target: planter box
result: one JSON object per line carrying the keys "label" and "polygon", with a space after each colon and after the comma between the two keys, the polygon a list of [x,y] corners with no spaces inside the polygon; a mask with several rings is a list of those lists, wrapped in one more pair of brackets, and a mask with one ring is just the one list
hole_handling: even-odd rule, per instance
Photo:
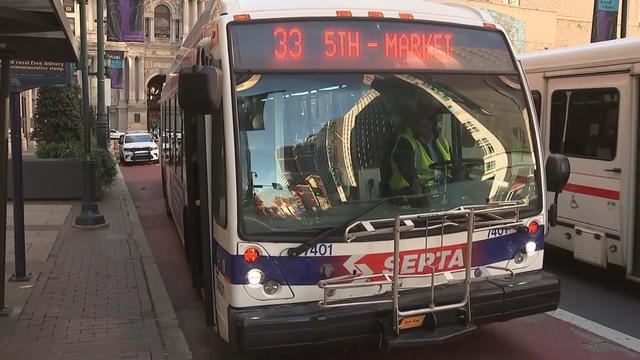
{"label": "planter box", "polygon": [[[78,158],[62,159],[42,159],[26,155],[23,158],[23,195],[25,200],[58,200],[81,199],[82,195],[82,159]],[[12,200],[13,190],[13,180],[11,159],[10,158],[8,163],[7,184],[8,182],[7,194],[8,198]],[[101,186],[97,185],[96,195],[98,199],[102,196]]]}

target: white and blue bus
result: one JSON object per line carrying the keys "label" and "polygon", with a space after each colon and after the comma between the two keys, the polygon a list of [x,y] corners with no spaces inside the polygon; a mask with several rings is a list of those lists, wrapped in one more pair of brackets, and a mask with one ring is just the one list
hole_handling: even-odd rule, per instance
{"label": "white and blue bus", "polygon": [[[559,279],[543,270],[544,237],[555,220],[555,205],[547,205],[546,190],[561,191],[568,176],[568,160],[557,154],[543,160],[533,103],[522,72],[503,30],[481,12],[465,7],[409,0],[383,2],[331,0],[313,3],[290,1],[222,0],[209,3],[176,58],[162,92],[162,174],[167,206],[177,225],[191,263],[194,286],[202,288],[209,322],[234,349],[241,351],[369,342],[387,348],[435,344],[472,332],[480,325],[557,309],[560,293]],[[437,135],[440,155],[433,155],[431,139],[411,140],[413,154],[401,156],[399,144],[417,120],[430,120],[432,139]],[[402,188],[392,178],[419,171],[428,181]]]}

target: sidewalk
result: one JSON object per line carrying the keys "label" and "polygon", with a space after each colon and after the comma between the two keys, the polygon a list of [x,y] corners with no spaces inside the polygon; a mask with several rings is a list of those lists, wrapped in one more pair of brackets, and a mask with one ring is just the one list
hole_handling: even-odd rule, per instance
{"label": "sidewalk", "polygon": [[[32,282],[25,283],[7,283],[6,303],[14,308],[10,318],[0,318],[0,356],[2,360],[27,359],[190,359],[191,357],[171,304],[122,176],[119,174],[113,186],[107,190],[99,205],[109,224],[106,228],[91,231],[78,229],[72,226],[73,220],[80,210],[80,202],[64,203],[26,204],[25,211],[27,254],[27,271],[33,274]],[[9,225],[7,233],[7,276],[14,272],[13,227]],[[12,221],[12,210],[8,207],[8,223]]]}

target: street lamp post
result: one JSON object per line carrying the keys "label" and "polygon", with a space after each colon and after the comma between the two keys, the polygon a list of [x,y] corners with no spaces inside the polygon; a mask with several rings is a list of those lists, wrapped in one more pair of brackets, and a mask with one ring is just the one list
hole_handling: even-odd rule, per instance
{"label": "street lamp post", "polygon": [[108,119],[106,111],[105,98],[105,67],[104,63],[105,55],[104,45],[105,47],[103,12],[104,1],[102,0],[98,0],[96,8],[97,14],[97,88],[97,113],[96,130],[97,144],[99,148],[106,149],[108,144],[107,137]]}
{"label": "street lamp post", "polygon": [[[85,0],[79,0],[81,47],[80,61],[82,77],[82,104],[83,136],[84,158],[82,164],[83,187],[81,212],[76,218],[74,224],[79,227],[92,228],[102,226],[106,224],[104,216],[99,213],[98,206],[95,199],[96,177],[95,164],[91,157],[89,100],[88,69],[87,41],[86,8]],[[99,64],[102,61],[99,56]]]}

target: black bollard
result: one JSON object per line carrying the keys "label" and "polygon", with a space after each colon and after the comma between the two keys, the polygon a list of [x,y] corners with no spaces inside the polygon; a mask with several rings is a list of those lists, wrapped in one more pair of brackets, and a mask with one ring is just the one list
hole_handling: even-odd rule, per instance
{"label": "black bollard", "polygon": [[24,217],[23,182],[22,159],[22,137],[20,111],[20,100],[19,83],[13,79],[10,97],[11,117],[11,137],[13,184],[13,205],[14,227],[15,255],[15,273],[11,276],[10,281],[29,281],[32,275],[26,273],[26,261],[25,240]]}

